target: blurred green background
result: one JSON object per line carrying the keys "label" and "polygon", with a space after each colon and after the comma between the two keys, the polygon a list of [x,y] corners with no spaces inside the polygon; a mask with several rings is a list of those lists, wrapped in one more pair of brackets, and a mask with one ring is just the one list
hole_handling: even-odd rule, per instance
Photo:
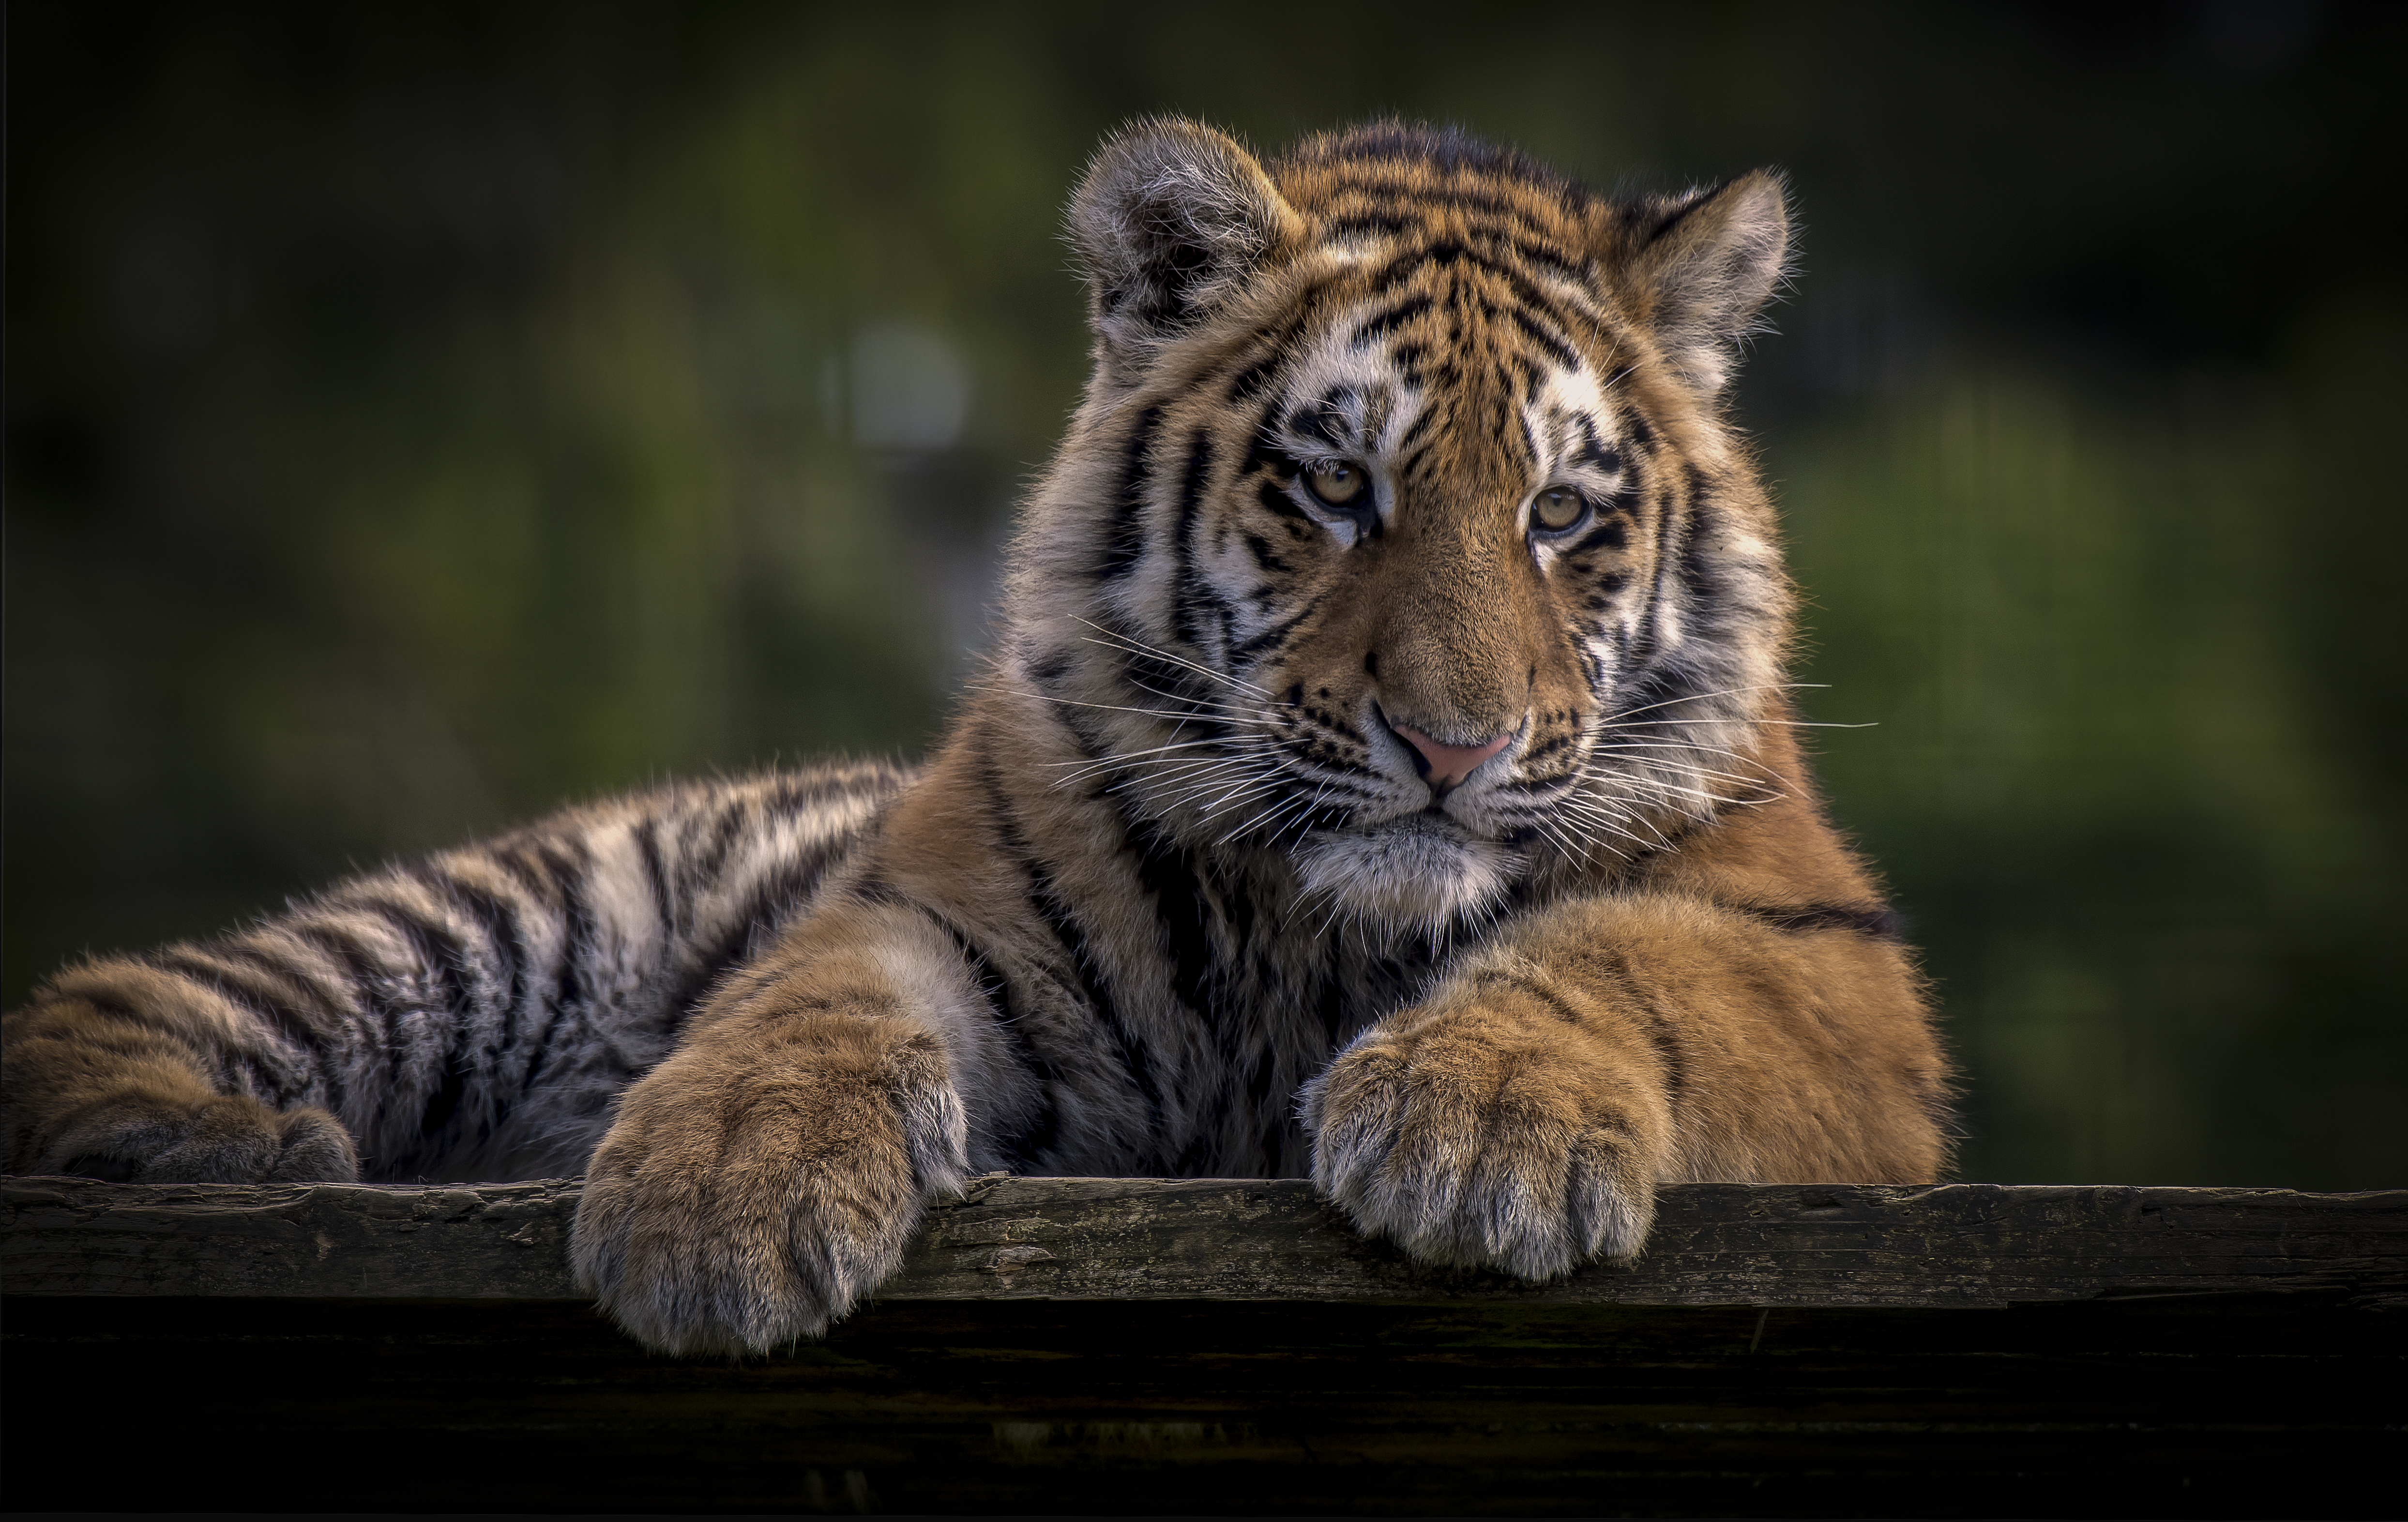
{"label": "blurred green background", "polygon": [[2271,1],[2130,7],[1698,6],[850,8],[730,4],[140,6],[51,0],[9,7],[5,725],[7,1000],[71,955],[208,931],[343,871],[659,775],[925,745],[982,632],[993,558],[1020,483],[1047,454],[1082,375],[1081,298],[1057,234],[1059,206],[1098,135],[1135,112],[1193,112],[1268,146],[1375,112],[1460,122],[1604,185],[1680,186],[1770,162],[1793,176],[1803,275],[1740,384],[1810,593],[1812,713],[1869,727],[1821,732],[1836,811],[1886,869],[1928,962],[1967,1079],[1964,1178],[2360,1187],[2408,1182],[2408,1052],[2400,991],[2402,492],[2401,12]]}

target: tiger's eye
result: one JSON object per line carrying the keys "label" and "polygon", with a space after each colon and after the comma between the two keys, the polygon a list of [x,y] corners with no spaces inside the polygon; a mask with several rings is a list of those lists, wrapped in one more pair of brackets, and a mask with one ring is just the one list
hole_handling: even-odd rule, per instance
{"label": "tiger's eye", "polygon": [[1367,483],[1365,473],[1354,465],[1341,463],[1314,467],[1307,473],[1307,486],[1314,496],[1327,506],[1340,508],[1356,506],[1365,494]]}
{"label": "tiger's eye", "polygon": [[1586,502],[1577,491],[1569,487],[1558,486],[1546,489],[1538,495],[1532,506],[1533,522],[1542,530],[1558,533],[1575,524],[1586,510]]}

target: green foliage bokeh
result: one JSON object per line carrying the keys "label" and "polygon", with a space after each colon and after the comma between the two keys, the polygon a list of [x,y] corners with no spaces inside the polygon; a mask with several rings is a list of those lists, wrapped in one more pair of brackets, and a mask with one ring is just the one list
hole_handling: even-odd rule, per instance
{"label": "green foliage bokeh", "polygon": [[[2402,808],[2389,794],[2404,709],[2387,610],[2403,532],[2385,445],[2401,394],[2398,211],[2362,191],[2398,129],[2388,77],[2402,34],[2384,11],[2229,5],[2114,14],[2009,7],[1534,7],[1481,20],[1438,7],[1170,9],[936,7],[884,18],[798,6],[110,7],[13,7],[9,65],[6,996],[11,1003],[66,955],[207,931],[347,869],[661,774],[925,745],[967,665],[1015,491],[1046,456],[1081,379],[1084,343],[1057,209],[1095,139],[1131,114],[1182,110],[1270,146],[1374,113],[1458,122],[1602,184],[1683,185],[1771,162],[1790,171],[1804,225],[1802,276],[1740,384],[1811,601],[1804,668],[1818,740],[1837,812],[1884,865],[1932,970],[1967,1080],[1965,1177],[2351,1186],[2398,1182],[2408,1156],[2408,1055],[2386,938],[2401,902]],[[939,337],[967,375],[968,412],[939,448],[880,445],[854,417],[864,334]]]}

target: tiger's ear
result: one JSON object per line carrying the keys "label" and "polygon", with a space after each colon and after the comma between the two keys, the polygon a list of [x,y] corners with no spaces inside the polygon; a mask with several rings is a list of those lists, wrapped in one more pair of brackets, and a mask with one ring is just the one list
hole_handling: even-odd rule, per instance
{"label": "tiger's ear", "polygon": [[1776,173],[1760,169],[1676,202],[1652,208],[1659,219],[1651,229],[1642,219],[1632,230],[1639,243],[1627,266],[1627,281],[1646,304],[1648,316],[1665,355],[1696,390],[1709,396],[1720,392],[1736,367],[1740,344],[1755,329],[1757,314],[1783,275],[1789,243],[1784,184]]}
{"label": "tiger's ear", "polygon": [[1122,356],[1140,356],[1150,345],[1176,333],[1226,296],[1281,244],[1303,232],[1302,219],[1283,199],[1254,156],[1229,136],[1201,124],[1179,119],[1139,121],[1106,143],[1090,165],[1068,208],[1069,234],[1089,280],[1091,323],[1108,348]]}

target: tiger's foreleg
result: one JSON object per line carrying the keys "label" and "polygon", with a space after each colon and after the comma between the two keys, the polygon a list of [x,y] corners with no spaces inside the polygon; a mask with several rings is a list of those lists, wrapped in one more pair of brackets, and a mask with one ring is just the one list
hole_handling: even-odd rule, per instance
{"label": "tiger's foreleg", "polygon": [[1421,1259],[1545,1278],[1593,1256],[1627,1257],[1641,1250],[1653,1220],[1655,1185],[1685,1181],[1901,1182],[1932,1180],[1942,1167],[1945,1065],[1923,1017],[1918,980],[1902,952],[1885,939],[1849,926],[1794,928],[1687,896],[1651,893],[1577,900],[1552,910],[1468,958],[1427,998],[1366,1030],[1301,1094],[1303,1117],[1315,1137],[1314,1180],[1364,1230],[1390,1237]]}
{"label": "tiger's foreleg", "polygon": [[992,1014],[952,942],[931,918],[907,904],[838,897],[724,984],[697,1016],[676,1053],[627,1093],[615,1124],[593,1158],[572,1236],[578,1280],[626,1330],[652,1347],[672,1353],[767,1351],[821,1332],[895,1271],[929,1199],[955,1192],[968,1171],[968,1120],[958,1084],[966,1051],[991,1035]]}

